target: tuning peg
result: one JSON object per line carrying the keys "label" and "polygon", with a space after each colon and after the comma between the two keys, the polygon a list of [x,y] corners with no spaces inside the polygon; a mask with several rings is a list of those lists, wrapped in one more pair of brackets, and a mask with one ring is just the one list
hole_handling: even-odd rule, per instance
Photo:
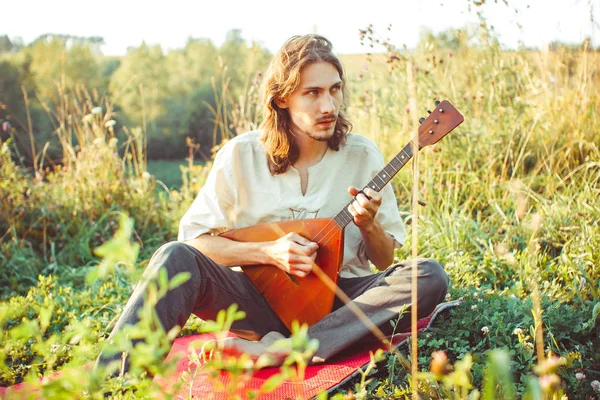
{"label": "tuning peg", "polygon": [[431,110],[427,110],[427,111],[430,115],[432,111]]}
{"label": "tuning peg", "polygon": [[423,118],[422,116],[419,120],[420,123],[422,124],[425,120],[424,116]]}
{"label": "tuning peg", "polygon": [[437,107],[440,103],[441,102],[436,100],[434,103],[435,106]]}

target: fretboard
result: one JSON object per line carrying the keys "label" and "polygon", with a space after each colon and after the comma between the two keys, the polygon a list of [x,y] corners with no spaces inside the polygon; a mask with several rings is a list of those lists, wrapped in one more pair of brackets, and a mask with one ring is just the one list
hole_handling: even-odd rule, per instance
{"label": "fretboard", "polygon": [[[385,165],[383,169],[375,175],[375,176],[368,184],[364,186],[363,190],[367,187],[378,192],[394,177],[399,170],[403,168],[405,164],[409,161],[412,156],[412,148],[411,143],[408,143],[389,163]],[[334,219],[338,226],[343,229],[354,219],[348,210],[348,206],[355,200],[353,198],[334,218]]]}

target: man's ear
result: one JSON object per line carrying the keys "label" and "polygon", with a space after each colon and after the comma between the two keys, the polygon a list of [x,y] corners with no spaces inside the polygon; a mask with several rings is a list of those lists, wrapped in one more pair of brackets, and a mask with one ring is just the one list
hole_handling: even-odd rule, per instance
{"label": "man's ear", "polygon": [[275,103],[279,108],[284,109],[288,108],[289,106],[287,99],[277,97],[274,99]]}

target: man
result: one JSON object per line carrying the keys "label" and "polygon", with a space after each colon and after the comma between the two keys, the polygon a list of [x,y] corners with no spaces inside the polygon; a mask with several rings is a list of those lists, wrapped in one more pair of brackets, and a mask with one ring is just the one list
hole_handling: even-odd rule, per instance
{"label": "man", "polygon": [[[343,264],[337,284],[384,334],[391,334],[391,321],[411,302],[411,270],[406,262],[392,266],[394,250],[404,241],[404,228],[390,184],[379,193],[367,188],[362,192],[353,185],[365,185],[384,165],[383,157],[375,145],[364,137],[348,133],[351,126],[344,113],[345,79],[340,61],[333,53],[331,43],[321,35],[292,36],[274,57],[263,83],[264,119],[261,131],[246,133],[231,140],[218,153],[206,183],[181,221],[178,241],[164,245],[153,256],[146,272],[147,276],[156,275],[161,267],[167,269],[169,278],[181,272],[189,272],[191,277],[185,284],[169,292],[156,306],[156,313],[165,331],[184,324],[192,312],[204,319],[214,319],[219,311],[235,302],[248,316],[234,324],[233,329],[240,337],[256,341],[250,346],[245,346],[242,338],[230,344],[258,354],[272,341],[290,333],[246,275],[229,267],[257,264],[271,264],[295,276],[304,277],[311,273],[319,245],[293,232],[271,242],[237,242],[217,235],[225,230],[296,218],[332,217],[356,196],[348,209],[354,221],[346,227]],[[342,350],[362,340],[372,339],[370,332],[349,307],[336,299],[331,313],[309,328],[308,335],[319,340],[320,346],[313,361],[325,361]],[[433,260],[418,260],[418,303],[420,317],[428,315],[446,294],[449,279],[441,266]],[[112,334],[138,321],[137,313],[143,303],[144,286],[140,284],[130,299]],[[410,326],[410,318],[404,314],[397,329]],[[382,272],[373,274],[369,262]]]}

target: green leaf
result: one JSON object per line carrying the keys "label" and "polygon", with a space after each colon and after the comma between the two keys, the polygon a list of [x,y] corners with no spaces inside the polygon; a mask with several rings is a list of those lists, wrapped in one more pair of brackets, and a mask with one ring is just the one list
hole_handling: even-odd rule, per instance
{"label": "green leaf", "polygon": [[169,283],[169,289],[173,289],[179,286],[189,280],[191,276],[191,273],[187,272],[182,272],[184,273],[179,273],[172,278]]}
{"label": "green leaf", "polygon": [[26,320],[21,324],[11,329],[10,334],[11,338],[16,339],[28,339],[37,336],[39,333],[39,326],[38,321]]}
{"label": "green leaf", "polygon": [[160,268],[159,271],[159,287],[162,288],[169,287],[168,284],[168,277],[167,270],[164,268]]}
{"label": "green leaf", "polygon": [[282,374],[276,374],[271,377],[262,385],[261,390],[265,392],[270,392],[274,390],[284,382],[285,378],[286,377]]}
{"label": "green leaf", "polygon": [[85,279],[86,285],[90,285],[98,279],[98,276],[99,272],[98,268],[91,268],[87,274],[86,275]]}
{"label": "green leaf", "polygon": [[527,389],[523,397],[523,400],[539,400],[543,399],[543,394],[540,386],[537,377],[527,377]]}
{"label": "green leaf", "polygon": [[592,318],[583,325],[583,329],[587,331],[588,330],[592,331],[591,330],[596,327],[598,316],[600,316],[600,302],[594,305],[592,312]]}
{"label": "green leaf", "polygon": [[40,311],[39,316],[41,328],[42,331],[45,332],[49,325],[54,309],[54,304],[52,304],[48,307],[42,308]]}

